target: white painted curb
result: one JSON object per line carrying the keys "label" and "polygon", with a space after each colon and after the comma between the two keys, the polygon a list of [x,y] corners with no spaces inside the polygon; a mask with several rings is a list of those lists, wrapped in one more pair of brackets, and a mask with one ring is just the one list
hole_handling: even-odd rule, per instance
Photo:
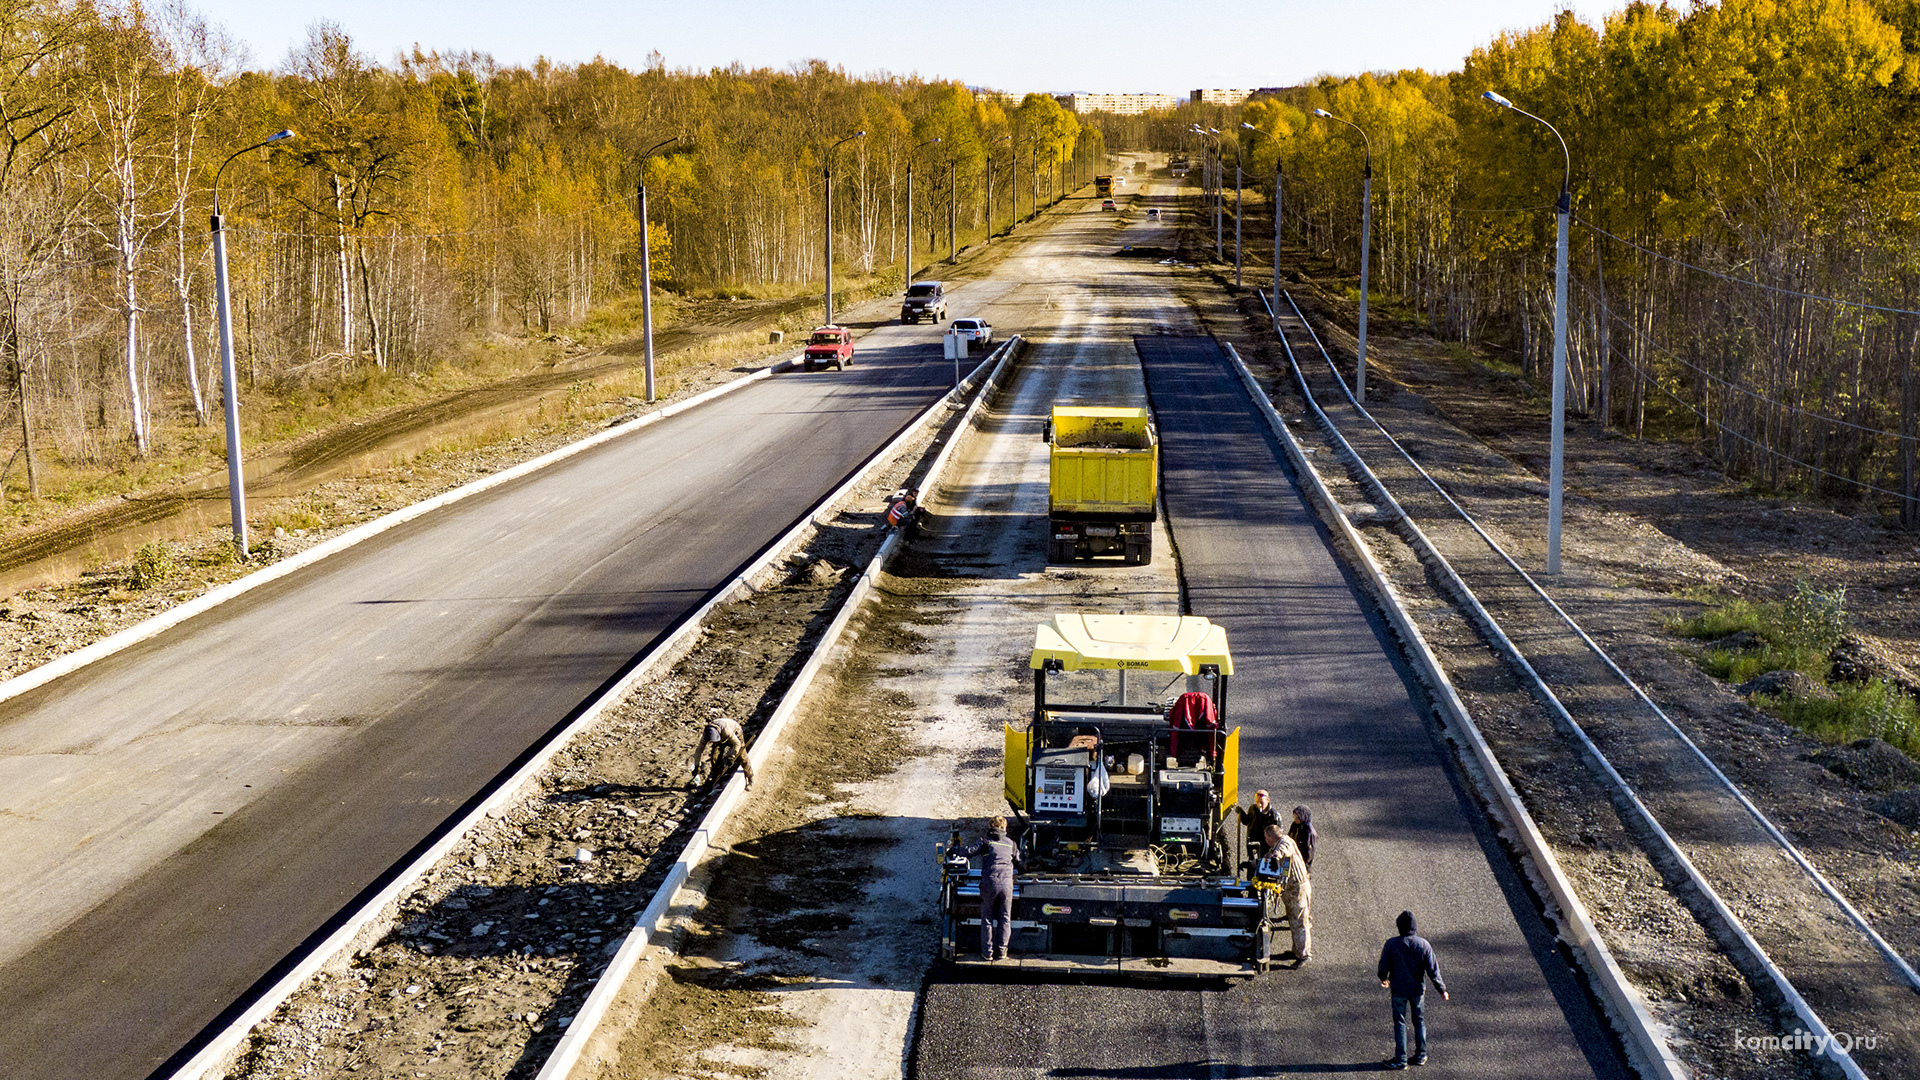
{"label": "white painted curb", "polygon": [[0,683],[0,702],[19,696],[152,637],[243,594],[359,544],[408,521],[538,471],[584,451],[619,438],[767,378],[792,365],[797,357],[787,357],[755,372],[486,477],[468,483],[370,521],[331,540],[210,591],[91,644]]}
{"label": "white painted curb", "polygon": [[1447,673],[1406,610],[1389,578],[1322,480],[1266,394],[1231,344],[1222,342],[1248,392],[1284,446],[1299,475],[1304,476],[1324,521],[1343,541],[1360,566],[1379,607],[1388,618],[1453,731],[1466,744],[1484,777],[1483,788],[1491,795],[1535,865],[1538,877],[1546,886],[1561,916],[1557,921],[1564,939],[1586,970],[1626,1048],[1630,1062],[1642,1076],[1671,1080],[1686,1080],[1690,1073],[1674,1054],[1642,996],[1624,974],[1504,770],[1456,692]]}
{"label": "white painted curb", "polygon": [[[654,937],[661,919],[671,909],[683,885],[711,848],[714,840],[746,795],[744,775],[736,769],[593,988],[535,1080],[566,1080],[578,1063],[609,1008]],[[896,530],[877,551],[748,751],[748,759],[757,769],[764,768],[778,746],[780,738],[857,611],[869,597],[883,568],[896,552],[901,534]],[[958,443],[975,422],[980,406],[997,391],[1002,375],[1021,346],[1021,337],[1014,335],[962,382],[963,389],[991,363],[994,368],[920,483],[923,494],[932,491]],[[879,464],[890,462],[900,444],[917,433],[925,418],[874,459]],[[835,498],[865,477],[871,466],[836,493]],[[952,400],[951,395],[929,411],[928,417]]]}
{"label": "white painted curb", "polygon": [[[652,649],[631,671],[582,710],[581,714],[508,779],[500,784],[451,830],[398,875],[173,1075],[170,1080],[198,1080],[225,1070],[253,1028],[267,1018],[317,972],[349,951],[364,932],[380,923],[399,900],[490,813],[514,801],[557,754],[644,681],[665,670],[691,650],[712,610],[756,588],[769,570],[808,538],[823,507],[831,507],[893,455],[952,400],[952,393],[935,402],[813,510],[685,620],[673,634]],[[419,513],[481,490],[562,459],[581,450],[768,377],[793,362],[788,358],[760,371],[526,463],[386,517],[227,587],[253,582],[310,555],[308,563],[345,547],[348,539],[356,543]]]}

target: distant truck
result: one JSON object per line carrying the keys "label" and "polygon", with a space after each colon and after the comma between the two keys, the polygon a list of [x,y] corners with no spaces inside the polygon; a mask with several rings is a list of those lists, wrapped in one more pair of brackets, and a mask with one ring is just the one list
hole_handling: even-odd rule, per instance
{"label": "distant truck", "polygon": [[1099,175],[1095,177],[1096,196],[1103,198],[1111,197],[1114,190],[1114,177],[1110,175]]}
{"label": "distant truck", "polygon": [[1050,449],[1049,562],[1059,563],[1118,552],[1128,564],[1143,565],[1151,561],[1153,521],[1156,515],[1158,464],[1157,435],[1147,408],[1055,406],[1047,432]]}
{"label": "distant truck", "polygon": [[830,365],[837,371],[851,366],[854,352],[852,332],[849,328],[837,325],[824,325],[813,330],[804,351],[802,364],[803,370],[812,371],[817,366],[823,368]]}

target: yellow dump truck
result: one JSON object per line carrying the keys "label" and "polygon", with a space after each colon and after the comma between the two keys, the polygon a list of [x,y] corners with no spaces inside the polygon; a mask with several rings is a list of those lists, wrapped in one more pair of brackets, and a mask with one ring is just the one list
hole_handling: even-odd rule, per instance
{"label": "yellow dump truck", "polygon": [[1239,730],[1226,722],[1227,686],[1234,669],[1225,629],[1201,616],[1061,613],[1037,626],[1029,663],[1035,678],[1031,717],[1004,729],[1004,786],[1025,868],[1013,881],[1011,961],[997,963],[970,955],[981,936],[981,873],[961,852],[958,832],[942,850],[942,957],[959,965],[980,964],[1054,975],[1247,977],[1269,964],[1278,916],[1255,880],[1240,875],[1226,823],[1238,797]]}
{"label": "yellow dump truck", "polygon": [[1055,406],[1047,435],[1050,442],[1049,562],[1060,562],[1117,552],[1131,565],[1151,562],[1153,524],[1157,506],[1158,445],[1149,410],[1142,408]]}

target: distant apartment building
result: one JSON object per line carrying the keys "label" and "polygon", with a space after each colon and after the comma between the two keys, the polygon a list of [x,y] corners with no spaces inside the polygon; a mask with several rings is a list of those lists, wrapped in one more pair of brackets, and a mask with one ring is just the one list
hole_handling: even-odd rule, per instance
{"label": "distant apartment building", "polygon": [[1240,105],[1256,92],[1252,90],[1234,89],[1193,89],[1190,95],[1190,102],[1194,104],[1204,104],[1230,107]]}
{"label": "distant apartment building", "polygon": [[1074,93],[1067,96],[1066,104],[1074,113],[1103,112],[1124,115],[1136,115],[1151,111],[1172,110],[1183,103],[1177,95],[1150,93]]}
{"label": "distant apartment building", "polygon": [[1252,98],[1277,95],[1287,88],[1281,87],[1261,87],[1252,90],[1230,89],[1196,89],[1190,92],[1188,101],[1193,104],[1204,104],[1230,107],[1239,105]]}

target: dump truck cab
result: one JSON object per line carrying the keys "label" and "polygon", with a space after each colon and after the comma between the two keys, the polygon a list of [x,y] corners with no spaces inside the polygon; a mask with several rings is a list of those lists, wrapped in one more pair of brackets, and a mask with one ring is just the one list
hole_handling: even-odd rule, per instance
{"label": "dump truck cab", "polygon": [[[1250,881],[1240,878],[1225,823],[1237,799],[1238,730],[1224,725],[1232,663],[1225,630],[1204,617],[1058,614],[1037,627],[1029,662],[1035,678],[1032,713],[1023,723],[1004,727],[1004,793],[1013,812],[1025,869],[1015,878],[1012,951],[1016,959],[993,964],[1033,972],[1230,978],[1252,976],[1270,952],[1270,905]],[[942,861],[943,956],[961,965],[980,963],[971,950],[979,930],[979,872],[953,851],[958,832]]]}

